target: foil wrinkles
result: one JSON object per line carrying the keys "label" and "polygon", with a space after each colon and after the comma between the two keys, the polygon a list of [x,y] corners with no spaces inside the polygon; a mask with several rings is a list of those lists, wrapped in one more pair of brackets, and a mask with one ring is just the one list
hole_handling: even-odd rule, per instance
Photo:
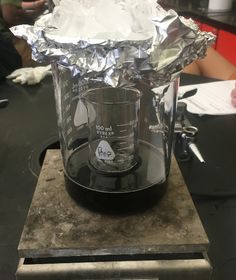
{"label": "foil wrinkles", "polygon": [[132,85],[134,81],[142,79],[152,87],[161,86],[175,79],[186,65],[197,59],[204,57],[206,53],[207,48],[213,43],[215,38],[213,34],[205,32],[201,32],[198,27],[191,19],[187,19],[180,17],[172,10],[166,11],[157,5],[156,15],[152,18],[153,32],[153,36],[140,40],[115,40],[113,39],[105,40],[94,38],[67,37],[58,36],[58,29],[49,25],[54,13],[45,16],[45,22],[43,18],[33,26],[27,25],[21,25],[10,28],[15,36],[24,38],[31,46],[33,59],[39,62],[55,62],[60,65],[70,69],[72,76],[78,76],[80,79],[89,80],[113,87],[128,86]]}

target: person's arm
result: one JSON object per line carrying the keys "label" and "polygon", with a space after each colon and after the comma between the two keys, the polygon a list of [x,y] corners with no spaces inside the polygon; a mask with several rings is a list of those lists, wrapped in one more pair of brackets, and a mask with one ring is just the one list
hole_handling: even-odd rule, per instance
{"label": "person's arm", "polygon": [[27,10],[29,10],[40,11],[45,9],[45,0],[36,0],[34,1],[30,1],[28,2],[22,1],[21,5],[22,9]]}
{"label": "person's arm", "polygon": [[22,67],[21,57],[20,56],[14,47],[13,43],[12,42],[8,37],[4,36],[4,34],[0,33],[0,80],[5,79],[6,76],[16,69]]}
{"label": "person's arm", "polygon": [[[10,2],[4,0],[2,6],[1,4],[2,14],[3,18],[9,27],[12,26],[20,24],[29,23],[33,24],[33,22],[34,17],[42,13],[45,7],[45,0],[35,0],[37,1],[27,2],[19,1],[14,3],[14,1]],[[30,12],[26,11],[29,10]]]}
{"label": "person's arm", "polygon": [[26,12],[19,6],[18,5],[10,4],[9,4],[6,3],[1,5],[2,15],[4,20],[9,27],[20,24],[25,23],[29,23],[29,17],[28,17]]}
{"label": "person's arm", "polygon": [[201,75],[201,73],[199,67],[196,62],[197,61],[193,61],[192,63],[188,65],[183,69],[183,73],[191,74],[196,75]]}
{"label": "person's arm", "polygon": [[212,48],[207,49],[207,54],[205,58],[201,59],[195,61],[184,69],[184,72],[193,74],[200,75],[207,77],[224,80],[230,79],[233,74],[236,73],[236,67],[215,50]]}
{"label": "person's arm", "polygon": [[209,48],[207,52],[207,56],[203,59],[199,60],[196,62],[198,65],[202,74],[202,75],[218,79],[227,80],[235,71],[236,73],[236,67],[232,64],[214,49],[213,48]]}
{"label": "person's arm", "polygon": [[[211,48],[209,48],[207,52],[207,56],[204,58],[200,60],[195,61],[183,69],[183,72],[191,74],[200,75],[212,78],[223,80],[236,79],[236,67],[219,54],[218,52]],[[231,102],[236,108],[236,82],[234,88],[231,92]]]}

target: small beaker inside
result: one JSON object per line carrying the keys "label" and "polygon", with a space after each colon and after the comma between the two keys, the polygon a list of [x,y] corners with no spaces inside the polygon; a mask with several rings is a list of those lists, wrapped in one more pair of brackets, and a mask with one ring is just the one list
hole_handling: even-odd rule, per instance
{"label": "small beaker inside", "polygon": [[89,135],[88,139],[89,153],[89,161],[91,165],[99,171],[108,173],[125,172],[134,167],[138,161],[138,126],[141,93],[137,89],[115,88],[105,87],[107,88],[99,88],[88,90],[84,95],[85,104],[88,112],[88,121]]}

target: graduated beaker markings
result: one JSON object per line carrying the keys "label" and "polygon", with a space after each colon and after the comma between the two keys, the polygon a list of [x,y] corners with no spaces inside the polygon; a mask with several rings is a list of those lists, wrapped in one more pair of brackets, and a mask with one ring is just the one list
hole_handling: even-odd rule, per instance
{"label": "graduated beaker markings", "polygon": [[87,90],[88,90],[88,82],[86,81],[79,81],[77,82],[72,84],[72,93],[78,94],[83,92]]}
{"label": "graduated beaker markings", "polygon": [[110,137],[114,135],[114,132],[111,125],[109,127],[105,127],[102,125],[100,125],[96,124],[96,131],[97,135],[101,136],[102,137]]}

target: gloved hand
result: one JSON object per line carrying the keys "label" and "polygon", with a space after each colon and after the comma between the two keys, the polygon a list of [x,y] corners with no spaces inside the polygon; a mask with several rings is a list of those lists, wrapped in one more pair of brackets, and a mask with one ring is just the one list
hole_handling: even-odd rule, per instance
{"label": "gloved hand", "polygon": [[16,83],[32,85],[38,84],[44,77],[50,74],[51,74],[51,65],[46,66],[32,67],[21,68],[14,71],[9,75],[5,78],[10,79],[12,79],[14,83]]}

